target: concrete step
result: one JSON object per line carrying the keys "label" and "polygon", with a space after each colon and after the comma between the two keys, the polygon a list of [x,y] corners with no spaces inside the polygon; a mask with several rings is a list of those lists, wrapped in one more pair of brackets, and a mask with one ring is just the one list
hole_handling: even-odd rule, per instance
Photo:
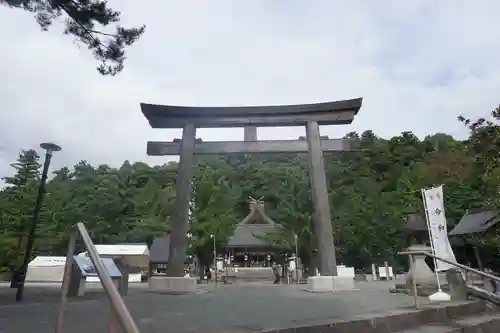
{"label": "concrete step", "polygon": [[[315,320],[292,327],[277,329],[265,330],[262,332],[297,333],[315,332],[330,333],[345,333],[349,332],[362,333],[410,333],[414,332],[437,333],[457,333],[462,331],[452,331],[458,326],[446,326],[450,322],[493,315],[498,314],[488,314],[485,302],[455,302],[425,305],[422,309],[418,310],[407,308],[403,308],[380,313],[373,313],[346,319],[341,321]],[[467,333],[483,333],[480,331],[467,331]],[[496,332],[500,332],[499,328]]]}
{"label": "concrete step", "polygon": [[430,325],[425,325],[412,328],[397,332],[398,333],[447,333],[452,332],[453,328],[447,325],[433,324],[428,324]]}
{"label": "concrete step", "polygon": [[485,313],[454,320],[444,323],[423,325],[412,328],[396,332],[398,333],[496,333],[500,332],[500,314],[489,314]]}
{"label": "concrete step", "polygon": [[474,316],[455,321],[457,322],[455,323],[460,326],[461,330],[456,330],[449,332],[457,333],[461,332],[466,333],[495,333],[500,332],[500,314],[485,314],[483,315]]}

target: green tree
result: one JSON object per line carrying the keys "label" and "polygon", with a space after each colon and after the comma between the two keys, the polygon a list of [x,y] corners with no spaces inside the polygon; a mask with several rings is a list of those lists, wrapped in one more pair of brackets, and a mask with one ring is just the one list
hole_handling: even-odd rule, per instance
{"label": "green tree", "polygon": [[[500,106],[491,112],[489,119],[481,118],[474,120],[468,119],[462,116],[458,118],[470,131],[470,136],[466,143],[469,155],[470,155],[474,164],[474,168],[476,184],[480,187],[480,191],[481,197],[476,199],[482,202],[484,206],[494,210],[500,214],[500,133]],[[479,237],[473,237],[472,242],[480,246],[492,246],[497,249],[500,245],[500,230],[497,225],[496,230],[488,233]]]}
{"label": "green tree", "polygon": [[192,189],[193,190],[190,228],[189,229],[192,236],[192,249],[203,265],[209,263],[213,260],[213,243],[212,234],[215,239],[216,245],[219,250],[225,247],[229,238],[232,234],[234,226],[238,221],[238,215],[236,214],[235,207],[241,194],[240,189],[229,181],[232,176],[233,169],[222,159],[208,157],[199,159],[195,172]]}
{"label": "green tree", "polygon": [[[76,41],[86,46],[100,63],[97,69],[102,75],[115,75],[123,70],[125,58],[125,49],[138,40],[145,30],[145,25],[138,28],[126,28],[119,26],[121,13],[108,7],[107,1],[99,0],[0,0],[0,4],[6,5],[12,8],[22,9],[35,14],[35,19],[43,31],[47,31],[54,21],[64,19],[65,28],[64,34],[72,36]],[[115,26],[115,32],[110,32],[101,28],[107,28]]]}
{"label": "green tree", "polygon": [[11,271],[16,268],[20,262],[22,252],[24,248],[23,244],[27,233],[27,227],[33,216],[33,208],[35,199],[40,166],[38,154],[33,150],[25,150],[20,153],[16,162],[11,165],[15,171],[14,177],[3,177],[6,187],[2,192],[0,207],[0,229],[2,232],[2,237],[0,237],[0,270]]}
{"label": "green tree", "polygon": [[[464,121],[471,129],[469,140],[462,142],[440,132],[421,140],[409,131],[390,138],[381,138],[371,131],[347,134],[346,138],[354,140],[359,149],[353,153],[325,153],[325,164],[338,262],[358,268],[367,268],[373,262],[391,261],[395,268],[406,263],[406,258],[396,258],[395,253],[407,246],[404,233],[405,219],[409,213],[424,213],[420,189],[440,184],[444,185],[446,216],[451,227],[458,222],[467,209],[482,207],[499,209],[499,111],[495,110],[492,120]],[[152,167],[142,163],[124,162],[118,169],[105,165],[93,166],[84,161],[55,171],[47,186],[35,248],[37,254],[64,255],[69,228],[77,222],[84,221],[95,243],[145,242],[149,238],[169,233],[176,209],[175,188],[178,164],[174,163]],[[224,249],[235,227],[248,213],[248,197],[263,198],[267,212],[280,227],[265,239],[279,249],[294,250],[296,234],[302,262],[309,265],[316,244],[310,186],[308,160],[306,154],[269,154],[253,155],[238,154],[229,156],[209,156],[197,159],[193,184],[190,232],[193,236],[192,249],[204,263],[212,261],[213,233],[219,253]],[[0,190],[0,270],[8,271],[17,266],[22,253],[23,236],[32,215],[40,168],[36,151],[22,151],[13,167],[13,174],[5,178],[6,187]],[[500,244],[498,233],[492,232],[489,236],[471,240],[482,246]]]}

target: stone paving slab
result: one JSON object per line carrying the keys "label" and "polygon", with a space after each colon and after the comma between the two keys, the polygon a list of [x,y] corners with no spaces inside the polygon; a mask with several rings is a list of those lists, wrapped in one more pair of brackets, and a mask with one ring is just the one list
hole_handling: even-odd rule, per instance
{"label": "stone paving slab", "polygon": [[[235,332],[255,332],[265,328],[293,326],[310,321],[323,320],[340,320],[359,315],[404,308],[409,310],[413,305],[413,298],[405,295],[388,293],[394,283],[392,282],[358,282],[356,286],[360,291],[347,291],[323,294],[306,293],[303,285],[275,285],[268,283],[256,283],[223,285],[210,290],[211,286],[204,287],[208,292],[179,295],[165,295],[148,293],[144,284],[131,284],[125,300],[142,333]],[[14,302],[14,290],[0,284],[0,333],[34,332],[45,333],[53,333],[55,316],[59,300],[59,288],[57,284],[49,286],[28,284],[25,290],[25,299],[22,304]],[[69,301],[65,324],[66,331],[74,333],[106,332],[109,305],[101,288],[97,286],[89,287],[84,298]],[[425,299],[420,300],[425,303]]]}

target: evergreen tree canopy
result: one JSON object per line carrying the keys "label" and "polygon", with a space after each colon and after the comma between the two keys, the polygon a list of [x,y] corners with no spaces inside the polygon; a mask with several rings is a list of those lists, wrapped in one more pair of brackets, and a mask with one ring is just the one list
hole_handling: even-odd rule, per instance
{"label": "evergreen tree canopy", "polygon": [[[125,28],[118,25],[120,21],[120,13],[108,7],[107,1],[99,0],[0,0],[0,3],[13,8],[18,8],[35,14],[35,18],[43,31],[47,31],[54,21],[64,19],[65,28],[64,33],[71,36],[78,42],[86,46],[100,63],[97,69],[102,75],[115,75],[123,69],[125,57],[125,48],[133,44],[145,32],[145,25],[138,28]],[[114,31],[107,29],[114,26]]]}
{"label": "evergreen tree canopy", "polygon": [[[359,268],[366,267],[375,261],[394,260],[395,253],[407,245],[404,230],[406,216],[411,213],[423,213],[420,189],[444,183],[446,215],[451,229],[468,209],[481,207],[500,211],[499,193],[500,185],[500,121],[498,108],[490,121],[461,119],[471,130],[469,140],[458,141],[448,135],[440,133],[420,139],[409,131],[388,139],[381,138],[371,131],[360,133],[349,133],[346,137],[359,140],[360,149],[356,152],[341,154],[325,154],[325,163],[339,262]],[[67,230],[77,222],[84,221],[95,243],[144,242],[154,236],[162,236],[170,230],[172,219],[175,215],[175,189],[177,162],[155,167],[126,161],[117,169],[106,165],[94,166],[82,161],[73,167],[56,170],[47,185],[35,247],[35,255],[64,255],[67,244]],[[311,200],[307,156],[300,154],[276,154],[198,157],[193,184],[193,201],[190,228],[193,239],[192,251],[210,261],[212,243],[211,234],[216,235],[217,248],[223,249],[237,224],[249,213],[248,197],[263,198],[267,213],[281,228],[267,240],[283,248],[293,248],[296,235],[302,258],[306,261],[316,242],[312,220],[313,207]],[[7,186],[0,191],[0,270],[9,271],[19,264],[30,222],[39,179],[40,160],[34,150],[21,151],[17,161],[12,164],[13,174],[4,178]],[[475,242],[479,245],[500,245],[498,233],[493,232]]]}

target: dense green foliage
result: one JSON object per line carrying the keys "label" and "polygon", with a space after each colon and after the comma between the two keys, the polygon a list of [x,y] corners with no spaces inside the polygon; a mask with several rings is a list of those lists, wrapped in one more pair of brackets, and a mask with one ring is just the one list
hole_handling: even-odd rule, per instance
{"label": "dense green foliage", "polygon": [[[107,1],[95,0],[0,0],[0,4],[6,5],[12,8],[18,8],[33,13],[37,22],[43,31],[47,31],[54,21],[63,20],[65,28],[64,33],[71,36],[78,42],[86,46],[100,63],[97,69],[102,75],[115,75],[123,69],[125,57],[125,48],[133,44],[145,32],[145,25],[138,28],[125,28],[118,25],[121,13],[108,7]],[[114,31],[108,31],[110,26],[114,26]],[[103,27],[107,30],[99,30]]]}
{"label": "dense green foliage", "polygon": [[[444,134],[437,134],[420,140],[409,131],[388,140],[379,138],[369,131],[362,134],[351,133],[346,136],[359,141],[361,150],[347,154],[327,154],[325,158],[339,262],[366,268],[372,261],[393,260],[395,252],[406,245],[403,230],[407,213],[422,212],[420,189],[439,184],[445,184],[446,213],[450,225],[454,225],[469,207],[500,207],[498,196],[500,169],[499,165],[500,135],[497,109],[494,122],[461,120],[471,127],[470,139],[462,142]],[[175,209],[175,192],[176,162],[154,167],[141,163],[131,164],[127,162],[117,169],[104,165],[94,167],[82,161],[71,169],[65,168],[56,171],[48,184],[35,249],[37,254],[60,255],[65,253],[68,228],[77,221],[84,221],[96,243],[143,242],[149,237],[168,232]],[[277,246],[292,247],[297,233],[302,256],[306,259],[315,242],[313,229],[307,157],[303,155],[278,154],[274,155],[241,155],[199,158],[195,173],[191,229],[194,250],[209,257],[211,245],[210,235],[215,234],[219,248],[224,246],[234,227],[248,212],[248,197],[264,198],[268,214],[284,227],[279,235],[273,235],[270,240]],[[4,271],[18,265],[32,213],[40,166],[39,158],[34,150],[22,151],[17,162],[13,164],[14,176],[5,178],[7,186],[0,193],[0,229],[3,234],[0,240],[0,266]],[[488,241],[499,244],[499,237],[493,232]]]}

